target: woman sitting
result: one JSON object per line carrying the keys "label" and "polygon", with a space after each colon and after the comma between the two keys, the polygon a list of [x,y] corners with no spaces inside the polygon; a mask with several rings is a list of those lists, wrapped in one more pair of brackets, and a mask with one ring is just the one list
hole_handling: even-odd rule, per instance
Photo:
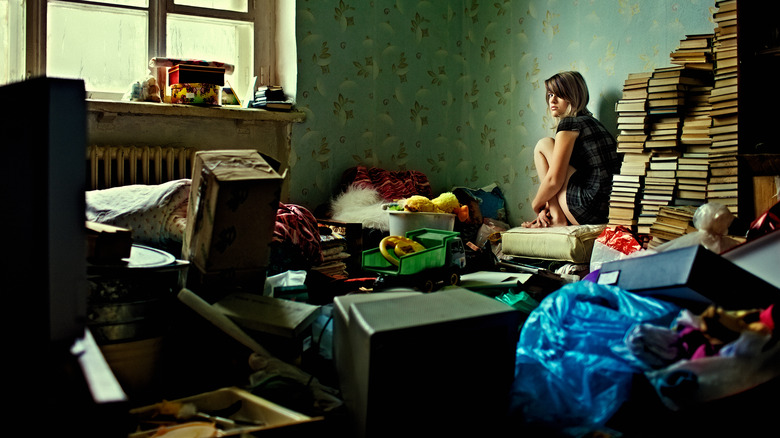
{"label": "woman sitting", "polygon": [[548,108],[552,116],[558,120],[555,137],[542,138],[535,147],[534,160],[541,184],[531,206],[536,216],[534,220],[522,223],[523,227],[542,227],[606,223],[613,175],[620,171],[621,159],[617,152],[617,141],[587,108],[589,94],[585,80],[579,72],[569,71],[556,74],[545,81]]}

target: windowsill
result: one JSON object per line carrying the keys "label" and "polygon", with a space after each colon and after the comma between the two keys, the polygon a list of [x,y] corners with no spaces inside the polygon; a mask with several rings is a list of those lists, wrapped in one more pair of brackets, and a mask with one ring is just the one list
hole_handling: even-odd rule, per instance
{"label": "windowsill", "polygon": [[177,104],[102,100],[96,99],[87,99],[87,111],[112,114],[136,115],[140,116],[149,115],[183,117],[199,117],[215,119],[227,119],[249,121],[262,121],[292,123],[304,122],[305,116],[303,112],[294,109],[288,112],[280,111],[271,111],[260,109],[244,108],[233,106],[212,107]]}

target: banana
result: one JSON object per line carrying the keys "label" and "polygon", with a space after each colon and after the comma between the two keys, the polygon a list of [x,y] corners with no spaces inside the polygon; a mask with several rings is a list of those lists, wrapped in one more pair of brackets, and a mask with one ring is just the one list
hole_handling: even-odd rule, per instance
{"label": "banana", "polygon": [[[391,263],[397,267],[399,264],[398,258],[426,249],[420,243],[408,238],[401,236],[387,236],[380,241],[379,248],[381,254]],[[390,251],[392,248],[392,254]]]}

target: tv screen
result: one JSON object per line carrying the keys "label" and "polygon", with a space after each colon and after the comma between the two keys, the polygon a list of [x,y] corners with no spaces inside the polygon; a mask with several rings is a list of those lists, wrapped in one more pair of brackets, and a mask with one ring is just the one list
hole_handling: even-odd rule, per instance
{"label": "tv screen", "polygon": [[428,294],[402,294],[392,292],[336,297],[334,308],[334,357],[344,400],[354,435],[361,437],[420,435],[428,432],[438,437],[450,433],[483,433],[502,428],[508,411],[509,391],[514,375],[515,353],[520,321],[520,312],[496,300],[462,288],[451,288]]}

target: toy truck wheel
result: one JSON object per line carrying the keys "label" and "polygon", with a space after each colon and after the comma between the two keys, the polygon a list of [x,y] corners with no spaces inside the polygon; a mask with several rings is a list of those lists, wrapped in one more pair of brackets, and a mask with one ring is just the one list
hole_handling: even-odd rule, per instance
{"label": "toy truck wheel", "polygon": [[422,281],[419,287],[422,292],[431,292],[433,291],[435,287],[435,283],[434,281],[430,279],[425,279],[427,280]]}
{"label": "toy truck wheel", "polygon": [[449,278],[449,284],[455,286],[453,285],[458,285],[460,282],[460,275],[456,272],[451,272]]}

